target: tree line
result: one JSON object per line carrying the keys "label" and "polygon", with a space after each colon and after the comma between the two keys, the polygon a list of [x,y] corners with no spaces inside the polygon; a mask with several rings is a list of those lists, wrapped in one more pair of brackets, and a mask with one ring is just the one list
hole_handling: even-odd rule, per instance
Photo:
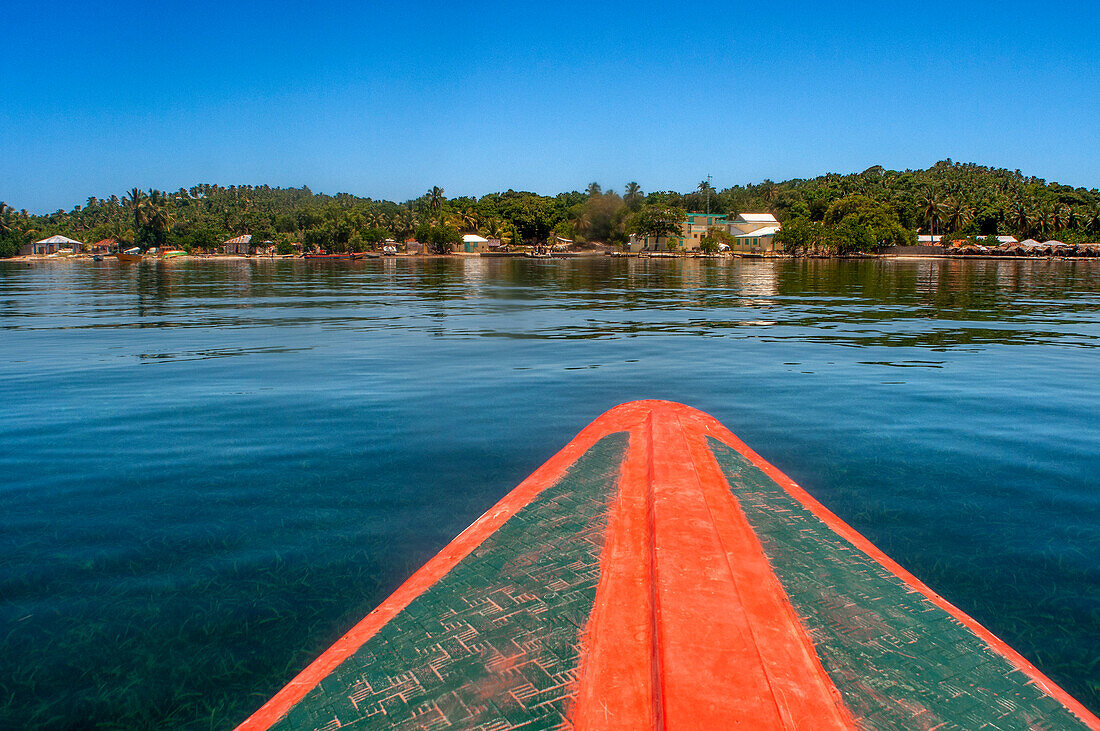
{"label": "tree line", "polygon": [[417,198],[398,203],[341,193],[331,196],[302,188],[202,185],[170,191],[131,189],[121,196],[91,197],[71,209],[38,216],[0,202],[0,256],[11,256],[25,243],[59,233],[88,243],[111,238],[128,245],[210,251],[234,235],[251,234],[254,241],[289,247],[291,242],[329,251],[368,250],[391,238],[400,241],[412,238],[444,251],[468,232],[509,243],[536,244],[566,240],[581,243],[625,244],[630,234],[674,236],[687,211],[724,213],[771,212],[784,226],[780,240],[791,250],[819,248],[840,252],[866,250],[893,243],[911,243],[915,232],[968,236],[1005,234],[1080,243],[1100,238],[1100,190],[1069,187],[1007,170],[943,161],[925,170],[893,171],[877,165],[860,173],[716,188],[707,180],[689,192],[660,191],[645,193],[635,181],[624,186],[621,194],[592,182],[586,189],[549,196],[514,190],[475,197],[449,197],[437,186]]}

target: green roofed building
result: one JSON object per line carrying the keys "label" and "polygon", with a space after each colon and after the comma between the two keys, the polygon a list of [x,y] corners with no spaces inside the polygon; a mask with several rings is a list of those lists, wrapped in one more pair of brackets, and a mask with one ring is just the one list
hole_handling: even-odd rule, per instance
{"label": "green roofed building", "polygon": [[773,236],[780,228],[779,221],[770,213],[742,213],[731,219],[725,214],[705,213],[688,213],[681,226],[681,235],[677,237],[656,237],[631,235],[628,246],[630,252],[687,251],[696,251],[700,249],[703,237],[713,229],[729,235],[733,241],[723,245],[723,250],[766,253],[776,251]]}

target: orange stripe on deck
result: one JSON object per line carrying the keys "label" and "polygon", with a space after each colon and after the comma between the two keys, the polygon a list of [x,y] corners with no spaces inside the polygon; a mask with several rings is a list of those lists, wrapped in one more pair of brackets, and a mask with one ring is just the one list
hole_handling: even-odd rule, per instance
{"label": "orange stripe on deck", "polygon": [[845,728],[853,724],[779,585],[748,522],[740,512],[717,463],[700,436],[693,439],[680,421],[699,413],[673,404],[649,402],[649,419],[633,434],[622,476],[617,512],[612,516],[601,581],[587,631],[588,656],[583,664],[574,717],[575,728],[727,728],[740,725],[750,728]]}
{"label": "orange stripe on deck", "polygon": [[653,512],[650,470],[651,425],[649,415],[631,431],[628,452],[622,468],[618,495],[609,519],[596,600],[585,631],[584,646],[587,654],[583,655],[573,720],[576,728],[625,729],[660,728],[659,664],[656,654],[653,546]]}

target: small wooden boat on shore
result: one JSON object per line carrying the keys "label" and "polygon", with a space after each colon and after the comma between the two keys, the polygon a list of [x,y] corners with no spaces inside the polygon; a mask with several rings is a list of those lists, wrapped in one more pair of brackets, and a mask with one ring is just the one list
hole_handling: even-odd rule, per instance
{"label": "small wooden boat on shore", "polygon": [[336,254],[304,254],[302,258],[312,260],[358,260],[364,258],[366,255],[362,253],[340,253]]}
{"label": "small wooden boat on shore", "polygon": [[1100,720],[1011,648],[902,568],[708,415],[677,403],[645,401],[624,404],[604,414],[440,552],[238,728],[243,729],[431,728],[812,729],[886,728],[1100,729]]}
{"label": "small wooden boat on shore", "polygon": [[134,263],[141,262],[144,257],[139,253],[133,253],[119,252],[114,254],[120,263]]}

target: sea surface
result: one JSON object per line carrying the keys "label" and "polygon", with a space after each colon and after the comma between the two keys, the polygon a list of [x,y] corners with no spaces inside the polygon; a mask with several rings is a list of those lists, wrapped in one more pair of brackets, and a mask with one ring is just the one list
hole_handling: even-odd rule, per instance
{"label": "sea surface", "polygon": [[1100,704],[1100,261],[960,261],[514,260],[469,258],[346,262],[262,261],[0,263],[0,728],[227,728],[242,720],[465,527],[601,413],[620,402],[644,398],[672,399],[706,410],[927,584],[1001,636],[1096,712]]}

